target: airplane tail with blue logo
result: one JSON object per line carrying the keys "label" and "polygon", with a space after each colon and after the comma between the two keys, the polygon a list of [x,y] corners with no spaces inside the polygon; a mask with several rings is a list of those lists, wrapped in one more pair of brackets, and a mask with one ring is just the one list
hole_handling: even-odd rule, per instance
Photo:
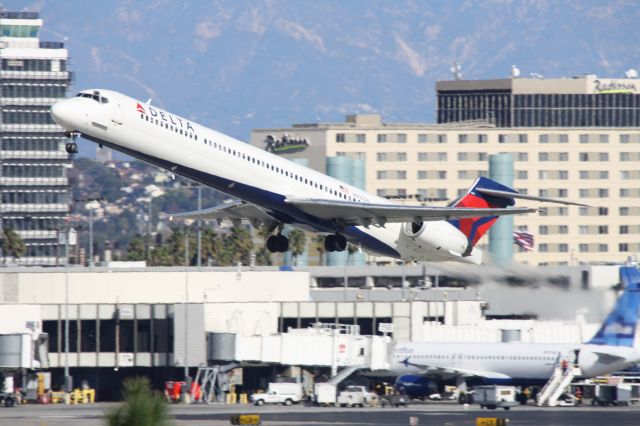
{"label": "airplane tail with blue logo", "polygon": [[[453,207],[468,208],[505,208],[515,205],[515,197],[509,197],[510,193],[517,197],[517,191],[485,177],[480,177],[474,183],[467,193],[453,203]],[[471,248],[475,245],[497,220],[497,216],[486,217],[454,219],[448,222],[459,229],[468,239]]]}
{"label": "airplane tail with blue logo", "polygon": [[637,324],[639,319],[640,299],[640,271],[634,267],[620,267],[620,274],[621,281],[624,286],[624,291],[598,331],[592,339],[586,344],[633,347],[635,342],[635,335]]}

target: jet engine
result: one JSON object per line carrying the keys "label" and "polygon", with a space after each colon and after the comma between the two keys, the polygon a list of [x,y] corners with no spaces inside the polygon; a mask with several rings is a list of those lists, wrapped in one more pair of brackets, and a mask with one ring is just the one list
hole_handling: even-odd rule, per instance
{"label": "jet engine", "polygon": [[468,248],[468,242],[466,236],[460,232],[457,228],[444,221],[431,221],[429,222],[411,222],[403,224],[398,241],[398,250],[407,258],[414,260],[450,260],[462,256]]}
{"label": "jet engine", "polygon": [[424,376],[416,375],[402,375],[397,378],[394,385],[397,391],[410,397],[415,398],[424,398],[435,393],[439,393],[440,389],[439,383]]}

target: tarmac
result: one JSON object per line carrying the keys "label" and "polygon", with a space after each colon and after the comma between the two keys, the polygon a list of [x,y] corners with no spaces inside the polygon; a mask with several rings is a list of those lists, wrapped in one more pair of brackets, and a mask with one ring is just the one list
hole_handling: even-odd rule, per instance
{"label": "tarmac", "polygon": [[[330,426],[353,425],[357,426],[374,425],[396,426],[403,425],[410,425],[412,416],[417,419],[416,425],[475,426],[477,417],[493,417],[509,419],[509,426],[518,425],[538,426],[543,425],[607,425],[611,426],[640,424],[640,406],[618,407],[593,407],[589,406],[567,407],[552,407],[518,406],[509,411],[499,410],[492,411],[480,410],[478,406],[465,407],[454,403],[428,403],[411,405],[406,408],[327,408],[301,405],[286,407],[280,405],[258,407],[249,405],[172,405],[171,412],[174,417],[173,425],[198,426],[210,426],[231,425],[230,416],[238,414],[260,414],[263,426],[288,426],[299,425]],[[32,426],[91,426],[104,425],[102,418],[104,412],[117,406],[115,403],[98,403],[91,405],[27,405],[0,409],[0,425]]]}

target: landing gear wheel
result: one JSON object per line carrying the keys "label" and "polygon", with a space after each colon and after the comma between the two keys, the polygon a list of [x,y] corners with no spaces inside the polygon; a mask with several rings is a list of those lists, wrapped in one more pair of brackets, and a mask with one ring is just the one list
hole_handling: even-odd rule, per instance
{"label": "landing gear wheel", "polygon": [[273,235],[269,237],[268,238],[266,242],[267,249],[272,253],[278,252],[278,245],[277,247],[278,241],[278,237],[279,236]]}
{"label": "landing gear wheel", "polygon": [[273,235],[268,238],[266,242],[267,249],[272,253],[281,252],[286,252],[289,247],[289,242],[288,238],[283,235],[279,234],[280,235]]}
{"label": "landing gear wheel", "polygon": [[65,143],[65,148],[66,152],[70,154],[74,154],[78,153],[78,150],[77,145],[75,142]]}
{"label": "landing gear wheel", "polygon": [[334,252],[335,250],[335,236],[333,235],[327,235],[324,240],[324,247],[327,252]]}
{"label": "landing gear wheel", "polygon": [[326,236],[324,242],[324,246],[326,251],[331,252],[341,252],[345,250],[347,245],[347,240],[343,235],[339,234],[332,234]]}
{"label": "landing gear wheel", "polygon": [[289,242],[288,238],[283,235],[278,235],[277,237],[277,241],[278,251],[282,253],[288,251],[289,247]]}

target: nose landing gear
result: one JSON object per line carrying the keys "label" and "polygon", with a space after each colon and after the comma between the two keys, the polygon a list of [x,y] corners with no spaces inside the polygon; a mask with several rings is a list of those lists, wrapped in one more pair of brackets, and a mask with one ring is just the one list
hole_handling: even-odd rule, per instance
{"label": "nose landing gear", "polygon": [[347,246],[347,240],[343,235],[339,234],[330,234],[325,237],[324,244],[325,250],[329,252],[341,252],[345,250]]}
{"label": "nose landing gear", "polygon": [[74,154],[78,153],[78,149],[76,141],[77,137],[79,136],[79,132],[75,131],[68,131],[64,133],[66,134],[65,135],[72,140],[72,141],[65,144],[65,148],[66,152],[70,154]]}
{"label": "nose landing gear", "polygon": [[70,154],[74,154],[78,153],[78,149],[77,144],[78,143],[72,142],[65,144],[65,148],[66,152]]}

